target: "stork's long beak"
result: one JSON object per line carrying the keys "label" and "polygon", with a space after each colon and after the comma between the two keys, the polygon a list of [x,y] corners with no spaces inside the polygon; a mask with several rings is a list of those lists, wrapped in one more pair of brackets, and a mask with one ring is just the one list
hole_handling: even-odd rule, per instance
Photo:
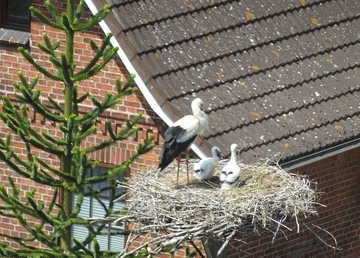
{"label": "stork's long beak", "polygon": [[219,158],[220,159],[226,158],[225,157],[225,156],[222,152],[218,152],[220,153],[217,153],[217,155]]}

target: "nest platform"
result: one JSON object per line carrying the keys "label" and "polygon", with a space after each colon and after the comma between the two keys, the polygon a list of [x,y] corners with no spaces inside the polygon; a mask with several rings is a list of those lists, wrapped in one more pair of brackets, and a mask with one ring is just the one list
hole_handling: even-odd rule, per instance
{"label": "nest platform", "polygon": [[[138,173],[126,182],[119,182],[119,186],[126,189],[127,210],[123,214],[115,215],[95,221],[107,222],[111,221],[116,224],[129,223],[134,226],[126,233],[130,234],[125,247],[129,247],[136,238],[141,236],[148,239],[144,245],[131,250],[131,253],[150,246],[153,253],[161,251],[163,247],[170,245],[177,246],[187,241],[200,240],[204,243],[209,239],[221,242],[224,249],[234,235],[240,237],[265,230],[271,230],[274,234],[274,239],[278,231],[291,230],[287,222],[295,223],[298,231],[301,224],[300,219],[317,215],[316,208],[320,205],[317,201],[318,195],[314,182],[301,175],[290,174],[279,167],[265,162],[263,164],[247,165],[240,163],[241,171],[240,181],[238,187],[227,190],[220,189],[217,174],[226,161],[220,161],[215,175],[210,181],[200,181],[193,176],[193,164],[189,165],[190,184],[187,185],[185,164],[181,163],[179,178],[179,184],[176,184],[177,166],[175,162],[160,173],[155,169],[145,172]],[[152,237],[155,232],[157,237]]]}

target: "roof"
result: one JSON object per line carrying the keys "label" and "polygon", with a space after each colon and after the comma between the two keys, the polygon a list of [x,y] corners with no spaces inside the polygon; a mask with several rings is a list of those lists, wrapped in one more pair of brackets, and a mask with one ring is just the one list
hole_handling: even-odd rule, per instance
{"label": "roof", "polygon": [[210,156],[211,145],[219,146],[226,155],[230,155],[230,145],[235,142],[240,146],[243,163],[250,163],[281,152],[283,161],[287,161],[359,138],[360,132],[360,68],[360,2],[356,0],[343,1],[277,0],[266,1],[254,0],[248,1],[190,0],[176,1],[154,0],[123,1],[119,0],[92,0],[98,8],[107,3],[111,6],[111,13],[105,21],[151,94],[162,109],[173,121],[190,112],[190,102],[196,97],[203,99],[210,119],[210,127],[203,140],[196,142]]}

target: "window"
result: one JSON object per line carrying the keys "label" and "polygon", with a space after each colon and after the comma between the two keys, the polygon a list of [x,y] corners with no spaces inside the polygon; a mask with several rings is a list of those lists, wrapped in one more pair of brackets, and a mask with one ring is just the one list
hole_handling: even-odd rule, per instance
{"label": "window", "polygon": [[29,8],[32,0],[0,0],[0,27],[8,29],[18,30],[25,31],[30,31],[30,13]]}
{"label": "window", "polygon": [[[83,218],[98,217],[104,217],[105,212],[99,202],[94,198],[89,197],[85,197],[80,211],[79,216]],[[106,235],[96,236],[100,246],[100,250],[109,250],[113,252],[119,252],[123,250],[124,244],[124,236],[122,235],[109,236]],[[80,241],[85,240],[88,235],[88,231],[85,227],[78,225],[73,225],[73,236]],[[93,176],[103,174],[109,168],[99,166],[89,171],[89,176]],[[102,231],[108,230],[108,232],[117,232],[121,229],[124,229],[124,226],[117,226],[112,223]],[[108,197],[110,193],[106,190],[100,198],[103,203],[108,207],[109,203]],[[103,188],[109,186],[108,180],[97,184],[93,185],[93,189],[95,190]],[[114,211],[118,211],[122,209],[125,203],[119,201],[114,204]],[[125,175],[121,174],[117,179],[120,181],[124,180]],[[119,187],[116,194],[120,194],[123,190]],[[74,196],[73,203],[75,203],[77,199],[77,196]],[[91,249],[94,247],[90,245],[89,248]]]}

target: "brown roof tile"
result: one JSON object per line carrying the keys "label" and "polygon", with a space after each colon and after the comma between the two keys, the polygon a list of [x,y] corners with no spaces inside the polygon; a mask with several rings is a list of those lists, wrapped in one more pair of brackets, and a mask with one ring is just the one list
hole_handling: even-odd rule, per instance
{"label": "brown roof tile", "polygon": [[[189,104],[195,96],[203,99],[210,118],[210,128],[205,137],[206,144],[200,143],[206,153],[210,155],[210,145],[218,145],[228,156],[230,143],[237,142],[242,151],[240,156],[246,164],[277,153],[282,153],[282,162],[298,158],[359,137],[360,133],[360,77],[360,42],[359,38],[360,20],[360,3],[355,0],[341,2],[328,0],[306,1],[291,0],[273,1],[216,1],[212,0],[198,1],[134,1],[108,0],[112,7],[110,28],[127,51],[138,56],[143,65],[144,73],[150,75],[149,86],[155,87],[169,105],[164,105],[164,111],[174,120],[190,112]],[[104,4],[106,0],[94,0],[98,5]]]}

